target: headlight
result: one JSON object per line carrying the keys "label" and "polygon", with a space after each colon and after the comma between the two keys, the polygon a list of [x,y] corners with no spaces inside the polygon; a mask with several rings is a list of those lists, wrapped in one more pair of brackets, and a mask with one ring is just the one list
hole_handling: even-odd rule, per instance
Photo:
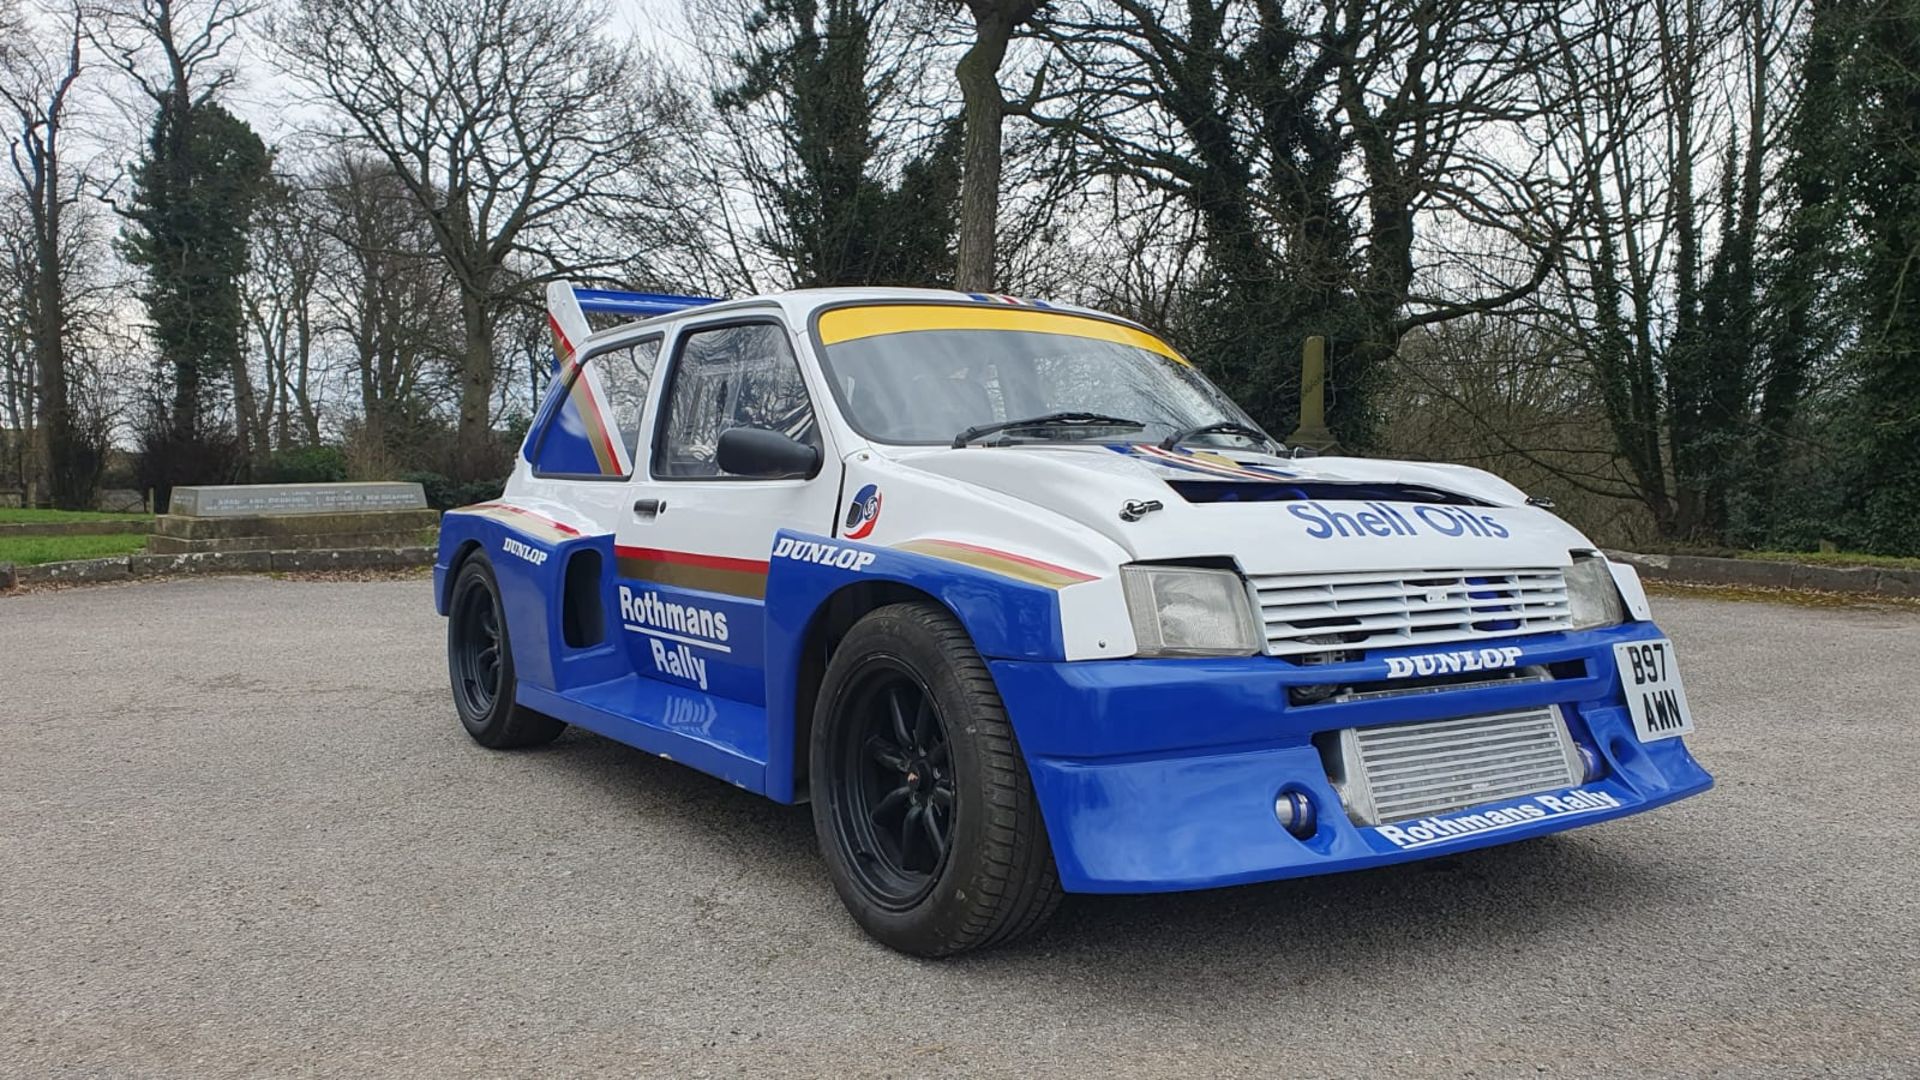
{"label": "headlight", "polygon": [[1616,625],[1625,621],[1624,605],[1605,560],[1599,556],[1575,555],[1572,566],[1566,571],[1565,579],[1569,600],[1572,629],[1579,630]]}
{"label": "headlight", "polygon": [[1252,655],[1260,646],[1244,582],[1237,573],[1227,570],[1153,566],[1122,567],[1123,587],[1140,656]]}

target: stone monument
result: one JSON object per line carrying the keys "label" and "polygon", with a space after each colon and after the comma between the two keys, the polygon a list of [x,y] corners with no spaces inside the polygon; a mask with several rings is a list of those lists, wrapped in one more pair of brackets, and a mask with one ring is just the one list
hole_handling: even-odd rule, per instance
{"label": "stone monument", "polygon": [[438,512],[428,508],[421,484],[400,482],[363,482],[357,483],[277,484],[178,487],[173,490],[168,513],[158,516],[147,549],[156,555],[209,551],[247,551],[410,547],[433,544]]}
{"label": "stone monument", "polygon": [[1325,411],[1326,363],[1326,339],[1320,336],[1311,336],[1304,341],[1302,361],[1302,385],[1300,401],[1300,420],[1296,429],[1286,440],[1288,445],[1310,449],[1322,454],[1338,452],[1337,441],[1326,425]]}

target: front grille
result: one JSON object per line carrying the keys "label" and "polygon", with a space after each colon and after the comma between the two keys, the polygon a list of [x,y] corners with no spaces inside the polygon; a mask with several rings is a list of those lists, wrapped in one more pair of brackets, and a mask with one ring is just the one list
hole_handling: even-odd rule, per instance
{"label": "front grille", "polygon": [[1250,576],[1259,600],[1269,654],[1306,664],[1346,659],[1369,648],[1445,643],[1572,628],[1563,571],[1557,567],[1519,569],[1386,571]]}
{"label": "front grille", "polygon": [[1549,706],[1493,715],[1340,731],[1330,771],[1355,822],[1374,825],[1445,813],[1481,804],[1572,786],[1583,780],[1584,764],[1557,706]]}

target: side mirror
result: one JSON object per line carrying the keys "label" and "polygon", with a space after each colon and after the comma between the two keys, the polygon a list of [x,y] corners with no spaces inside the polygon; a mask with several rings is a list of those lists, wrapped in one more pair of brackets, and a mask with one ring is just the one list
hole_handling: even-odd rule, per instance
{"label": "side mirror", "polygon": [[716,463],[723,473],[739,476],[761,478],[813,477],[819,467],[821,454],[820,449],[771,430],[752,427],[734,427],[720,434],[716,449]]}

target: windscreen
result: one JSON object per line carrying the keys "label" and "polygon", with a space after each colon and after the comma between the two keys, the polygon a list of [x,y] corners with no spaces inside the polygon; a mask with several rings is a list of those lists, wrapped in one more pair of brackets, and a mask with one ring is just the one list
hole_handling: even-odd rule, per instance
{"label": "windscreen", "polygon": [[[1072,315],[1033,311],[904,305],[830,310],[820,320],[825,366],[844,414],[861,434],[881,442],[919,444],[947,443],[969,428],[1062,412],[1096,413],[1141,422],[1141,429],[1101,428],[1047,429],[1044,438],[1113,441],[1154,441],[1178,431],[1218,422],[1252,423],[1229,399],[1158,339],[1130,327]],[[1194,441],[1219,446],[1249,445],[1244,436],[1206,435]],[[1037,437],[1024,429],[1017,437]]]}

